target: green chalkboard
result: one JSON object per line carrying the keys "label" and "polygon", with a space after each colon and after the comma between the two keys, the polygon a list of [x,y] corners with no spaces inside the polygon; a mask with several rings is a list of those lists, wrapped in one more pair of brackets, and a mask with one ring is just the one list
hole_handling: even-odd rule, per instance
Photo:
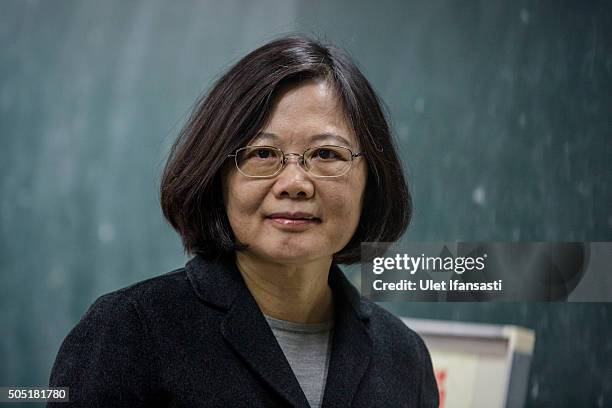
{"label": "green chalkboard", "polygon": [[[531,1],[257,1],[38,1],[4,0],[0,20],[0,385],[46,385],[52,362],[63,337],[98,295],[184,265],[185,260],[177,235],[164,223],[158,204],[159,175],[169,149],[194,101],[223,71],[247,51],[280,34],[300,30],[341,45],[353,55],[387,106],[415,200],[414,221],[404,239],[439,241],[612,241],[612,6],[607,2]],[[532,304],[384,304],[396,313],[409,316],[524,325],[535,330],[537,338],[528,393],[527,407],[612,407],[612,306],[608,304]]]}

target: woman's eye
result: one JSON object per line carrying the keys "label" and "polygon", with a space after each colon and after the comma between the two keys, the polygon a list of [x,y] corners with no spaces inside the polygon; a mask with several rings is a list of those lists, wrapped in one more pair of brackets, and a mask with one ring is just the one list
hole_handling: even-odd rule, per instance
{"label": "woman's eye", "polygon": [[315,157],[319,159],[326,160],[331,160],[336,159],[338,158],[336,153],[332,150],[328,149],[318,149],[315,154]]}
{"label": "woman's eye", "polygon": [[274,156],[273,152],[269,149],[262,148],[260,149],[254,149],[249,152],[247,157],[253,159],[261,159],[261,160],[274,158]]}
{"label": "woman's eye", "polygon": [[269,158],[270,154],[270,151],[266,149],[257,149],[255,153],[258,158],[264,159]]}

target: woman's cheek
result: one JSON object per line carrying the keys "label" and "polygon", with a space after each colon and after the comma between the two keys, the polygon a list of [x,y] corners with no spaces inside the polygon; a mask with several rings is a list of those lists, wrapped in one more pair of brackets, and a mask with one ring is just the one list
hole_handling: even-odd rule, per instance
{"label": "woman's cheek", "polygon": [[266,193],[262,193],[264,187],[257,188],[257,186],[255,185],[244,184],[233,189],[232,199],[235,204],[236,210],[243,216],[255,216],[260,208]]}
{"label": "woman's cheek", "polygon": [[324,201],[326,204],[325,212],[328,216],[329,226],[335,233],[335,241],[346,241],[350,240],[359,221],[360,207],[359,197],[355,197],[349,194],[343,194],[331,193],[328,197],[329,199]]}

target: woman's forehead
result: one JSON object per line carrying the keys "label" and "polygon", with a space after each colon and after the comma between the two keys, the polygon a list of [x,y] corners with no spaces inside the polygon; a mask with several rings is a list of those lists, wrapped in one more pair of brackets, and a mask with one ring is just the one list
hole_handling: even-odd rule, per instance
{"label": "woman's forehead", "polygon": [[271,145],[283,148],[306,148],[311,146],[327,144],[344,146],[351,148],[357,148],[358,144],[350,123],[335,90],[323,79],[310,79],[298,83],[288,84],[279,89],[274,98],[268,118],[262,129],[246,144]]}

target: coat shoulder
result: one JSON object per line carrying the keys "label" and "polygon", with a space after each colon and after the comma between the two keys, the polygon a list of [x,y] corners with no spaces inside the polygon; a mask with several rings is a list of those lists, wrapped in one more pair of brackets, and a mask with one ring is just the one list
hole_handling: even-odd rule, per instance
{"label": "coat shoulder", "polygon": [[186,277],[185,268],[180,268],[167,273],[134,283],[128,286],[103,294],[93,301],[69,334],[67,341],[76,335],[98,331],[108,327],[118,327],[125,336],[128,331],[140,332],[147,329],[148,314],[157,312],[161,309],[171,309],[173,303],[178,303],[178,300],[187,298],[190,287]]}
{"label": "coat shoulder", "polygon": [[95,306],[112,310],[123,309],[131,304],[137,311],[145,311],[171,307],[176,303],[183,302],[187,299],[194,298],[193,291],[186,274],[186,270],[184,267],[134,283],[128,286],[109,292],[98,297],[90,308]]}
{"label": "coat shoulder", "polygon": [[165,298],[170,297],[173,295],[177,296],[182,294],[186,291],[190,291],[190,287],[186,272],[186,268],[182,267],[163,274],[159,275],[140,281],[134,283],[103,295],[100,297],[119,298],[129,298],[137,301],[141,301],[153,296]]}
{"label": "coat shoulder", "polygon": [[[177,270],[133,284],[127,287],[102,295],[95,300],[61,343],[48,383],[53,386],[70,386],[70,396],[74,406],[152,406],[151,396],[156,396],[158,383],[159,363],[155,354],[158,350],[156,339],[152,334],[160,331],[154,327],[156,320],[150,318],[151,307],[155,307],[153,313],[157,314],[162,305],[176,303],[171,300],[189,289],[182,270]],[[52,402],[49,406],[60,406]]]}
{"label": "coat shoulder", "polygon": [[[203,304],[199,302],[188,279],[185,268],[180,268],[130,285],[104,294],[93,301],[80,319],[76,327],[72,330],[71,334],[82,332],[84,327],[93,332],[102,330],[108,326],[115,326],[119,328],[124,336],[138,337],[138,333],[148,333],[149,341],[159,335],[168,325],[172,326],[178,317],[180,321],[191,318],[197,309],[201,312],[208,309],[202,309]],[[210,317],[210,313],[202,313],[202,318]]]}

